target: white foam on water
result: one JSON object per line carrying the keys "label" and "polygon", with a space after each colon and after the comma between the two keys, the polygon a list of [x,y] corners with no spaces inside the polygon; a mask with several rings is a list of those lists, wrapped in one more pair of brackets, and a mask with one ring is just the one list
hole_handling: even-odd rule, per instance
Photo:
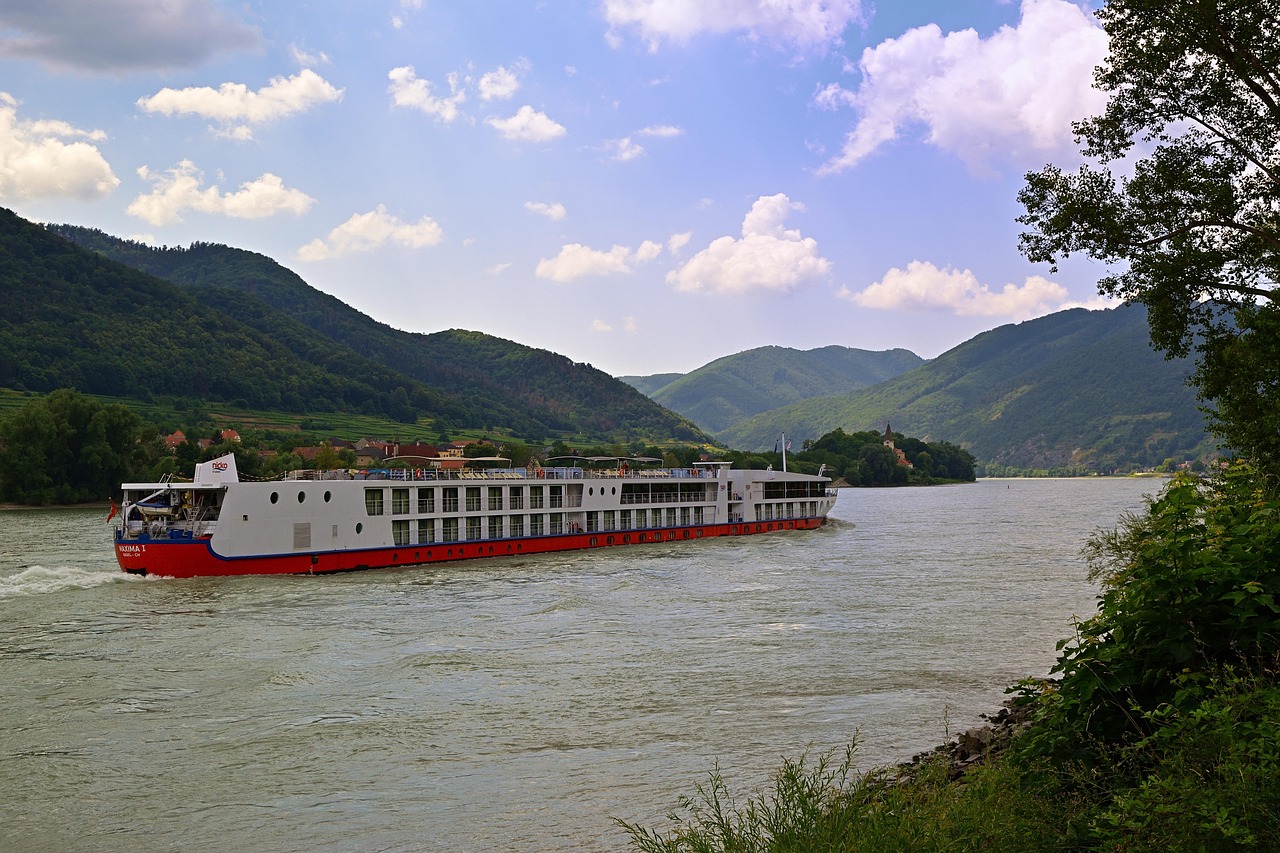
{"label": "white foam on water", "polygon": [[0,577],[0,599],[54,593],[70,589],[87,589],[107,584],[142,579],[117,571],[78,568],[73,566],[48,566],[34,565],[25,568],[16,574]]}

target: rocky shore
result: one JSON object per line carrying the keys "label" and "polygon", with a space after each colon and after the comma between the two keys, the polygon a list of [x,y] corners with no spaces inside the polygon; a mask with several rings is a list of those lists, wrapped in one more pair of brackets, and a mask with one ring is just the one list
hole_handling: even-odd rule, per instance
{"label": "rocky shore", "polygon": [[909,761],[899,765],[893,771],[892,781],[905,784],[913,781],[923,766],[944,762],[947,769],[947,780],[963,784],[965,772],[985,763],[991,758],[1000,754],[1009,746],[1016,734],[1030,726],[1031,705],[1024,700],[1010,699],[993,715],[980,715],[985,724],[970,728],[949,741],[931,750],[917,754]]}

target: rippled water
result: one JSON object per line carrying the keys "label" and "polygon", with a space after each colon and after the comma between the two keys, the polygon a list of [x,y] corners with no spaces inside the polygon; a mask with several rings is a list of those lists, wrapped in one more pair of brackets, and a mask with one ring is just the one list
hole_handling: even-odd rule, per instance
{"label": "rippled water", "polygon": [[115,569],[102,510],[0,511],[0,850],[602,850],[627,846],[612,817],[654,825],[718,763],[735,791],[766,786],[781,757],[842,747],[857,732],[864,767],[908,758],[998,707],[1007,683],[1046,672],[1074,617],[1094,612],[1078,551],[1085,537],[1160,487],[1157,480],[983,481],[966,487],[843,491],[829,525],[819,531],[529,557],[324,577],[179,580],[129,578]]}

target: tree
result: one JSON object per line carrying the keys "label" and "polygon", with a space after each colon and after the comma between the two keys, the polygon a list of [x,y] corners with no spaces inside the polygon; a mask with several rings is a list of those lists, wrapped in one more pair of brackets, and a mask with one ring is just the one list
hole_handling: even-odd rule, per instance
{"label": "tree", "polygon": [[1280,471],[1280,297],[1275,288],[1280,269],[1280,0],[1111,0],[1097,15],[1110,38],[1109,56],[1095,74],[1095,85],[1109,95],[1104,114],[1074,125],[1084,154],[1095,162],[1069,174],[1052,165],[1028,176],[1019,198],[1025,208],[1021,249],[1030,260],[1056,262],[1077,253],[1113,266],[1098,286],[1103,294],[1147,305],[1153,344],[1171,358],[1197,353],[1197,368],[1192,378],[1210,416],[1210,429],[1265,470]]}
{"label": "tree", "polygon": [[105,499],[117,490],[122,481],[146,469],[148,448],[141,441],[142,421],[120,404],[103,404],[69,389],[60,389],[43,398],[30,401],[0,425],[0,499],[33,504],[64,503]]}

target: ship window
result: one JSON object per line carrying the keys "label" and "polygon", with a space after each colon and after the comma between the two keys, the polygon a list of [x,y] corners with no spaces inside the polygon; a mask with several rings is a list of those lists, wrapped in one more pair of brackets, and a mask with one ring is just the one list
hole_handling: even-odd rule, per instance
{"label": "ship window", "polygon": [[280,495],[276,492],[272,492],[270,496],[270,502],[273,504],[277,503]]}
{"label": "ship window", "polygon": [[611,494],[617,495],[617,488],[615,487],[611,487]]}
{"label": "ship window", "polygon": [[409,520],[395,520],[392,522],[393,542],[395,545],[400,546],[411,544],[409,539],[410,531]]}
{"label": "ship window", "polygon": [[298,501],[300,504],[304,502],[306,495],[304,491],[299,491],[298,496]]}
{"label": "ship window", "polygon": [[383,514],[384,494],[383,489],[379,488],[370,488],[365,490],[365,495],[366,513],[370,516],[379,516]]}
{"label": "ship window", "polygon": [[326,503],[331,501],[331,491],[325,491],[323,498]]}
{"label": "ship window", "polygon": [[362,533],[363,526],[362,523],[357,523],[355,527],[356,534],[358,535]]}
{"label": "ship window", "polygon": [[407,514],[409,511],[409,488],[396,488],[392,490],[392,514]]}

